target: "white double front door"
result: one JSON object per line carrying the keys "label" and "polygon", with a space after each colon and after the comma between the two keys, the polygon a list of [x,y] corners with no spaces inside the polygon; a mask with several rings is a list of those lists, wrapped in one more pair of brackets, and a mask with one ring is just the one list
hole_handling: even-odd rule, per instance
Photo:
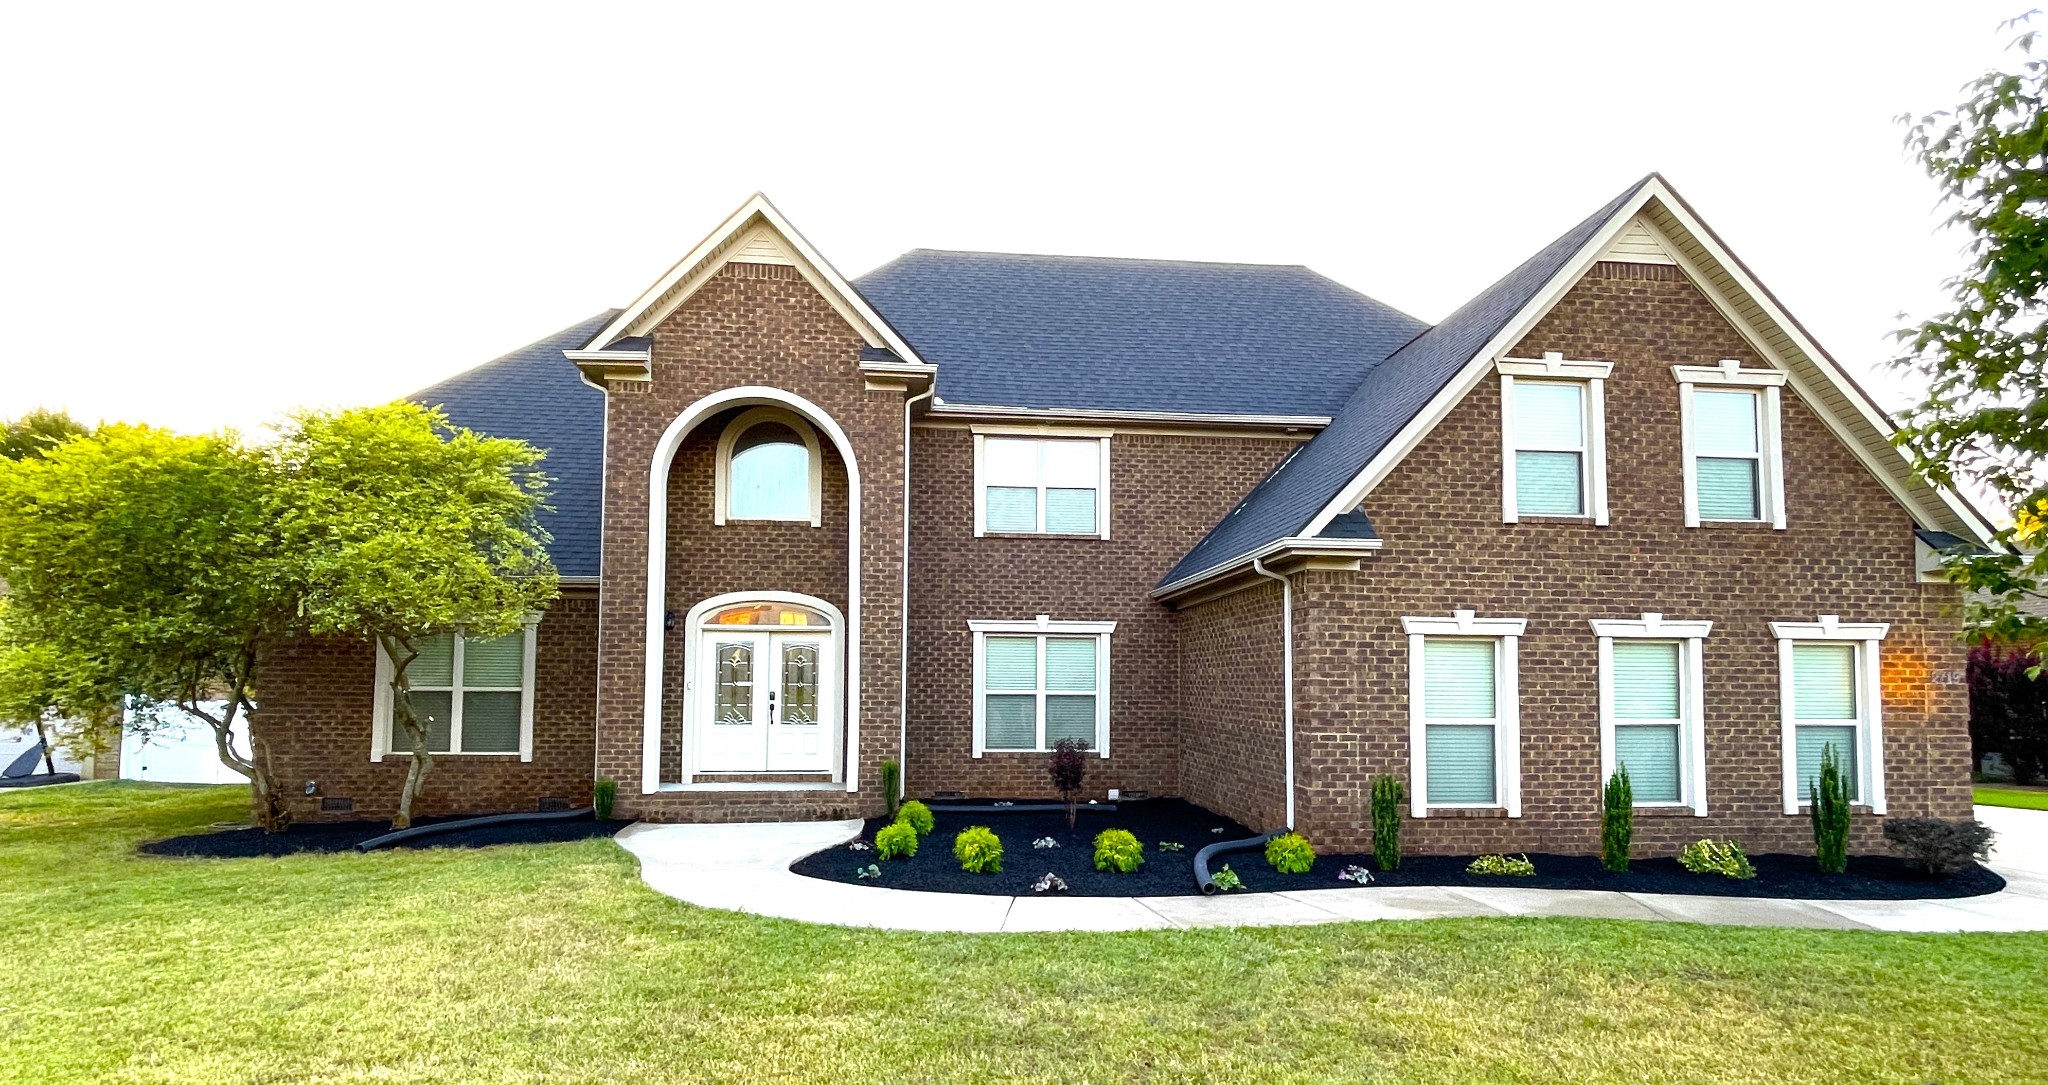
{"label": "white double front door", "polygon": [[826,630],[787,632],[741,628],[702,630],[694,718],[699,722],[699,771],[712,773],[783,772],[830,772],[832,765],[832,720],[836,718],[832,639]]}

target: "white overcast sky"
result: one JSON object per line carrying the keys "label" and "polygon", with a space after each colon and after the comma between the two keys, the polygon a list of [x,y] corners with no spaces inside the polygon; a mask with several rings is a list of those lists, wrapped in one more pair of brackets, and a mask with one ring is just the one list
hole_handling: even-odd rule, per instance
{"label": "white overcast sky", "polygon": [[840,270],[854,276],[913,246],[1301,264],[1434,321],[1646,172],[1659,169],[1831,351],[1895,406],[1906,390],[1878,369],[1901,310],[1926,316],[1959,263],[1956,239],[1936,235],[1932,185],[1903,158],[1895,115],[1955,105],[1963,82],[2012,58],[1998,24],[2024,3],[1799,4],[1671,5],[1058,5],[577,5],[9,3],[0,20],[0,417],[39,405],[184,428],[257,427],[293,406],[381,402],[448,376],[634,296],[754,190],[765,190]]}

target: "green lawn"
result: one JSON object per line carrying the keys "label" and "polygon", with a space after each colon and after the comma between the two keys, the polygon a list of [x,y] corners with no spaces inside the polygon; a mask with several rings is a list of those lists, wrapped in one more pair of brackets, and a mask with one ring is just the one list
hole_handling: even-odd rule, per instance
{"label": "green lawn", "polygon": [[0,795],[0,1081],[189,1082],[1074,1082],[2040,1082],[2038,1038],[2048,1034],[2048,936],[1742,930],[1573,920],[1467,920],[1238,931],[976,936],[881,934],[748,918],[685,906],[644,889],[628,856],[606,840],[532,847],[225,861],[138,858],[134,843],[241,817],[243,789],[90,784]]}
{"label": "green lawn", "polygon": [[1974,788],[1974,803],[1982,805],[2038,810],[2048,810],[2048,789],[2033,789],[1979,785]]}

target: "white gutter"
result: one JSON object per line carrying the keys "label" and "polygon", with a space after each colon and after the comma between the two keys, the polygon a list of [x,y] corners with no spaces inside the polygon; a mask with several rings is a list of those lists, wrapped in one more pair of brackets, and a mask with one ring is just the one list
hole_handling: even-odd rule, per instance
{"label": "white gutter", "polygon": [[1306,555],[1327,556],[1356,556],[1383,548],[1383,539],[1328,538],[1291,536],[1276,540],[1248,553],[1242,554],[1151,590],[1149,596],[1156,599],[1164,599],[1201,584],[1236,572],[1248,561],[1255,565],[1263,558],[1275,557],[1284,551]]}
{"label": "white gutter", "polygon": [[906,398],[903,452],[903,533],[900,546],[902,569],[902,605],[899,619],[901,627],[901,644],[899,678],[899,722],[898,787],[903,795],[909,795],[907,780],[907,702],[908,636],[910,616],[910,573],[911,417],[914,406],[920,401],[934,397],[937,382],[933,382],[923,393]]}
{"label": "white gutter", "polygon": [[937,418],[992,418],[1034,420],[1043,419],[1112,422],[1133,422],[1298,429],[1321,429],[1331,424],[1331,416],[1206,413],[1084,408],[1039,408],[951,403],[936,400],[930,416]]}
{"label": "white gutter", "polygon": [[1295,705],[1292,636],[1292,602],[1291,581],[1288,577],[1271,572],[1259,557],[1254,557],[1250,565],[1257,574],[1280,582],[1283,590],[1283,677],[1284,681],[1283,734],[1284,789],[1285,803],[1285,827],[1290,831],[1294,829],[1296,810],[1294,752],[1294,709]]}

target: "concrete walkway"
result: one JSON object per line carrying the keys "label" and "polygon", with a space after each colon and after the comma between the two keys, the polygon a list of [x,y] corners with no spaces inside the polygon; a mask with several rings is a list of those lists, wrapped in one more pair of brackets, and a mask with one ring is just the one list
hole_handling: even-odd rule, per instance
{"label": "concrete walkway", "polygon": [[643,879],[655,890],[695,905],[811,922],[899,930],[958,932],[1057,931],[1115,931],[1249,925],[1292,925],[1364,920],[1501,916],[1566,916],[1767,926],[1904,931],[2048,931],[2048,812],[1977,807],[1977,817],[1999,833],[1991,864],[2010,883],[2003,892],[1971,898],[1915,901],[1808,901],[1516,888],[1358,887],[1204,897],[1002,897],[901,890],[824,881],[791,873],[788,865],[801,856],[851,840],[863,827],[858,821],[697,825],[633,824],[616,839],[640,860]]}

